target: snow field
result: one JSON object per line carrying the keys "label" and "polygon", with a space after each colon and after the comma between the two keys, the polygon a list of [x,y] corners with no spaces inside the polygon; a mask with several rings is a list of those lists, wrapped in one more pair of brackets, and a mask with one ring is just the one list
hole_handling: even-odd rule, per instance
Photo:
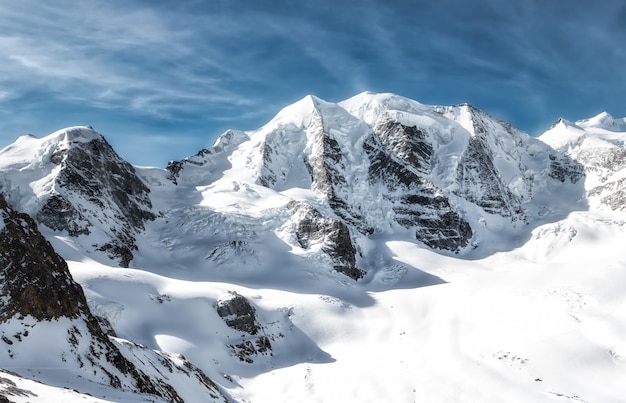
{"label": "snow field", "polygon": [[[530,242],[516,249],[473,261],[443,256],[404,241],[385,242],[397,260],[407,267],[406,277],[418,268],[449,283],[420,287],[366,291],[377,286],[374,281],[360,288],[346,285],[332,288],[333,295],[319,293],[322,278],[293,292],[274,288],[244,286],[206,281],[179,280],[138,270],[110,268],[93,263],[70,262],[73,275],[84,286],[93,312],[103,312],[107,300],[123,306],[114,325],[122,337],[189,358],[238,399],[254,401],[405,401],[470,402],[495,400],[509,402],[571,400],[619,402],[626,392],[622,380],[626,373],[626,346],[622,336],[626,330],[626,301],[621,285],[626,281],[625,256],[619,246],[624,235],[624,226],[611,223],[598,233],[597,218],[576,212],[562,224],[548,224],[536,229]],[[285,337],[275,339],[273,357],[258,357],[253,364],[240,363],[223,348],[235,335],[214,312],[213,304],[225,291],[236,291],[253,302],[268,333],[282,333]],[[575,228],[576,236],[569,240],[570,228]]]}

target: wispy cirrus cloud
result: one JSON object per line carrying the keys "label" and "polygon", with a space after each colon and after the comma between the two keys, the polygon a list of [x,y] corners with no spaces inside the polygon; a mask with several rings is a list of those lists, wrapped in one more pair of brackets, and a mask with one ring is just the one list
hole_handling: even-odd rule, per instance
{"label": "wispy cirrus cloud", "polygon": [[[133,128],[140,138],[159,135],[161,140],[173,137],[172,153],[195,136],[204,147],[216,134],[229,127],[248,129],[258,127],[289,102],[311,93],[335,102],[364,90],[395,92],[428,103],[470,102],[532,132],[567,112],[572,119],[591,114],[595,104],[620,116],[626,82],[621,68],[626,62],[625,4],[619,0],[571,2],[567,0],[507,2],[496,0],[459,1],[455,0],[425,1],[384,0],[299,2],[280,0],[250,2],[241,0],[181,1],[61,0],[45,3],[33,0],[0,4],[0,133],[15,133],[26,122],[29,131],[60,124],[94,122],[111,132]],[[178,157],[197,151],[179,151]],[[185,132],[186,140],[175,143]]]}
{"label": "wispy cirrus cloud", "polygon": [[217,62],[199,54],[206,46],[198,45],[198,32],[184,25],[185,16],[172,19],[170,15],[147,8],[135,9],[123,2],[56,2],[54,6],[25,1],[0,10],[1,31],[6,34],[0,36],[0,58],[3,62],[0,71],[5,79],[3,85],[13,92],[26,91],[33,87],[54,92],[56,96],[93,104],[98,107],[131,109],[139,113],[159,114],[166,118],[174,116],[176,110],[194,107],[196,103],[215,103],[230,102],[241,105],[242,97],[229,90],[228,86],[233,77],[229,70]]}

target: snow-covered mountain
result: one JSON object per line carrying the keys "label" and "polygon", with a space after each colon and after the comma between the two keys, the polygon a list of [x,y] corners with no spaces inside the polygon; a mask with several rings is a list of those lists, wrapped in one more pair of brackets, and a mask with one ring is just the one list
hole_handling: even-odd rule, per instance
{"label": "snow-covered mountain", "polygon": [[585,169],[586,178],[585,186],[588,199],[597,206],[606,206],[613,210],[623,210],[626,206],[626,147],[626,119],[617,119],[604,112],[592,118],[573,122],[559,119],[540,139],[583,165]]}
{"label": "snow-covered mountain", "polygon": [[72,127],[58,131],[41,139],[29,135],[18,138],[16,142],[0,151],[0,192],[4,193],[10,202],[21,210],[36,218],[39,223],[55,231],[63,231],[86,249],[104,252],[110,258],[117,259],[122,266],[127,266],[136,248],[134,234],[144,229],[144,222],[154,219],[149,196],[150,189],[138,178],[132,165],[120,158],[102,136],[89,127]]}
{"label": "snow-covered mountain", "polygon": [[[208,203],[227,186],[241,183],[251,189],[261,187],[273,190],[272,195],[281,196],[284,204],[293,200],[314,210],[321,216],[337,220],[348,228],[353,236],[395,232],[400,228],[410,230],[419,241],[432,248],[459,253],[467,253],[504,226],[509,236],[513,227],[526,232],[526,225],[568,214],[582,196],[582,166],[544,144],[468,105],[452,107],[429,107],[395,95],[364,93],[338,104],[332,104],[310,96],[284,109],[267,125],[253,132],[227,132],[214,146],[182,161],[169,163],[170,178],[179,185],[203,187],[203,198]],[[555,199],[542,199],[543,194],[564,194],[565,204],[561,207]],[[496,245],[485,246],[491,252]],[[354,270],[351,277],[361,277]]]}
{"label": "snow-covered mountain", "polygon": [[[529,401],[619,401],[626,391],[622,384],[626,346],[622,343],[625,299],[618,290],[624,279],[619,241],[624,235],[623,162],[626,121],[604,114],[576,123],[560,120],[538,140],[469,105],[429,106],[392,94],[364,93],[335,104],[310,96],[280,111],[272,121],[255,131],[226,131],[210,148],[163,168],[134,167],[119,157],[102,136],[89,127],[70,127],[40,139],[26,135],[0,151],[0,192],[4,195],[3,254],[0,369],[0,395],[26,402],[35,389],[26,378],[43,381],[55,397],[67,386],[106,401],[155,399],[194,401],[390,401]],[[45,254],[15,253],[18,244]],[[37,285],[26,293],[25,283]],[[603,264],[595,256],[611,258]]]}

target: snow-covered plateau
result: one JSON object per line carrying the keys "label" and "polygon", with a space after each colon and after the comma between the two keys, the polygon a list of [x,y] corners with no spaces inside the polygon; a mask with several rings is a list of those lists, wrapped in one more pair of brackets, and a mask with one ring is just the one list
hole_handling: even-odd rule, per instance
{"label": "snow-covered plateau", "polygon": [[574,122],[561,119],[537,139],[469,105],[429,106],[392,94],[364,93],[335,104],[310,96],[281,110],[268,124],[254,131],[227,130],[211,147],[161,168],[134,166],[120,158],[104,138],[90,127],[70,127],[41,138],[25,135],[0,151],[0,364],[0,402],[146,402],[278,402],[623,402],[626,395],[626,204],[626,121],[606,114]]}

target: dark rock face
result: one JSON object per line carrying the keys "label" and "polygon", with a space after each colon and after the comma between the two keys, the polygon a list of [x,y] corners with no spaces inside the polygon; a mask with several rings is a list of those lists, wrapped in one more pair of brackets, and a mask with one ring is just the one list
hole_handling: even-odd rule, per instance
{"label": "dark rock face", "polygon": [[40,234],[35,223],[28,215],[16,212],[8,207],[3,195],[0,195],[0,212],[4,221],[4,227],[0,234],[0,250],[1,288],[0,297],[5,297],[7,302],[0,307],[0,321],[5,321],[17,315],[22,316],[30,315],[39,320],[52,320],[60,317],[77,318],[88,310],[85,298],[79,285],[72,280],[66,263],[53,249],[49,242]]}
{"label": "dark rock face", "polygon": [[[151,211],[152,206],[148,188],[139,178],[131,165],[119,157],[104,138],[100,137],[88,142],[75,144],[71,148],[59,150],[52,154],[51,161],[62,166],[56,181],[62,193],[51,196],[36,215],[38,222],[56,230],[66,230],[71,237],[90,233],[93,226],[98,226],[110,237],[110,241],[95,246],[99,250],[107,252],[110,257],[119,260],[121,266],[127,267],[133,256],[133,251],[137,249],[135,242],[135,234],[144,229],[144,223],[156,217]],[[68,199],[67,195],[72,195],[73,205]]]}
{"label": "dark rock face", "polygon": [[514,196],[505,184],[501,181],[500,176],[494,165],[494,157],[484,136],[485,130],[482,126],[478,126],[478,134],[470,138],[468,148],[463,157],[457,173],[460,186],[459,194],[463,196],[468,200],[483,208],[486,212],[516,219],[522,218],[524,214],[520,200]]}
{"label": "dark rock face", "polygon": [[288,208],[296,213],[298,218],[296,232],[296,236],[301,247],[308,250],[314,244],[322,244],[322,251],[332,257],[334,270],[344,274],[349,277],[357,280],[363,277],[364,272],[359,269],[356,264],[356,250],[352,243],[349,230],[345,224],[338,220],[323,216],[320,212],[311,206],[301,202],[292,201],[288,204]]}
{"label": "dark rock face", "polygon": [[258,321],[255,309],[246,298],[235,292],[230,292],[228,296],[219,300],[216,308],[219,316],[224,320],[227,325],[233,329],[243,333],[241,342],[229,346],[234,353],[238,356],[241,361],[252,363],[252,357],[261,354],[271,354],[272,348],[270,340],[264,332],[264,329]]}
{"label": "dark rock face", "polygon": [[133,166],[119,157],[104,138],[99,138],[70,149],[62,163],[64,166],[58,178],[59,184],[67,189],[86,196],[89,201],[103,208],[102,199],[110,199],[123,218],[133,227],[143,229],[144,221],[154,219],[154,215],[150,211],[152,206],[149,196],[150,190],[137,176]]}
{"label": "dark rock face", "polygon": [[571,183],[576,183],[585,176],[583,165],[566,156],[558,156],[554,154],[549,154],[550,164],[550,171],[548,175],[552,178],[561,182],[565,182],[567,180]]}
{"label": "dark rock face", "polygon": [[217,311],[220,317],[222,317],[228,326],[232,328],[255,336],[259,331],[261,327],[258,323],[256,317],[256,311],[245,298],[237,293],[232,292],[229,296],[230,298],[219,300],[217,307]]}
{"label": "dark rock face", "polygon": [[184,162],[182,161],[169,161],[165,168],[168,172],[167,178],[175,184],[178,184],[177,178],[178,178],[184,166]]}
{"label": "dark rock face", "polygon": [[514,195],[503,181],[498,170],[495,165],[495,156],[493,147],[497,147],[498,139],[493,140],[497,145],[490,145],[489,137],[495,137],[490,131],[497,127],[504,131],[503,135],[512,139],[517,145],[521,145],[513,128],[505,122],[500,121],[469,105],[465,104],[471,120],[473,129],[467,148],[457,169],[457,181],[459,185],[458,195],[479,206],[489,213],[511,218],[513,221],[526,218],[521,199]]}
{"label": "dark rock face", "polygon": [[205,156],[213,154],[213,150],[209,149],[201,149],[196,155],[191,158],[179,161],[169,161],[165,168],[168,172],[167,178],[177,185],[178,183],[178,179],[186,164],[190,164],[198,166],[203,166],[202,160]]}
{"label": "dark rock face", "polygon": [[372,234],[375,229],[368,225],[363,216],[359,211],[358,206],[351,205],[348,192],[350,188],[345,176],[346,167],[349,163],[344,160],[344,155],[336,139],[329,133],[325,131],[321,115],[316,115],[315,118],[319,121],[314,135],[315,151],[304,161],[313,181],[313,188],[327,196],[330,207],[343,221],[365,234]]}
{"label": "dark rock face", "polygon": [[408,228],[416,227],[416,238],[432,248],[457,251],[468,245],[473,234],[470,225],[452,209],[449,200],[440,189],[422,176],[428,174],[431,169],[432,146],[425,140],[425,135],[414,127],[409,127],[390,121],[376,128],[375,133],[364,144],[364,148],[370,161],[368,179],[371,185],[384,187],[385,191],[381,196],[392,203],[396,223]]}
{"label": "dark rock face", "polygon": [[260,184],[266,187],[271,187],[275,185],[277,181],[276,173],[269,169],[269,166],[272,162],[272,158],[273,150],[266,140],[262,145],[260,151],[263,157],[264,167],[263,165],[262,173],[258,179]]}
{"label": "dark rock face", "polygon": [[50,197],[36,216],[37,221],[41,224],[45,225],[54,230],[59,231],[66,230],[70,236],[76,236],[90,234],[89,228],[92,224],[65,198],[59,194],[55,194]]}
{"label": "dark rock face", "polygon": [[389,153],[408,166],[418,174],[425,175],[429,174],[432,168],[432,161],[433,147],[427,140],[425,133],[414,126],[407,126],[393,121],[389,121],[374,129],[381,143]]}
{"label": "dark rock face", "polygon": [[[449,201],[436,186],[424,178],[431,170],[432,145],[428,141],[425,134],[415,127],[406,126],[394,121],[388,120],[374,128],[372,136],[364,142],[363,148],[369,161],[368,181],[372,187],[385,189],[379,196],[392,203],[396,222],[408,228],[415,227],[417,239],[434,248],[457,251],[466,246],[472,236],[471,226],[451,208]],[[345,176],[347,162],[337,140],[320,128],[317,139],[321,153],[311,155],[306,162],[313,180],[315,188],[328,196],[329,205],[344,223],[353,227],[365,234],[372,234],[376,229],[369,225],[358,202],[352,201],[349,192],[350,186]],[[337,270],[355,279],[361,278],[363,274],[353,263],[354,249],[343,247],[348,244],[349,234],[346,229],[341,231],[338,222],[328,225],[334,225],[338,249],[346,253],[341,264],[336,265]],[[330,252],[332,258],[339,259],[339,254]],[[308,225],[311,221],[305,220],[303,225]]]}

